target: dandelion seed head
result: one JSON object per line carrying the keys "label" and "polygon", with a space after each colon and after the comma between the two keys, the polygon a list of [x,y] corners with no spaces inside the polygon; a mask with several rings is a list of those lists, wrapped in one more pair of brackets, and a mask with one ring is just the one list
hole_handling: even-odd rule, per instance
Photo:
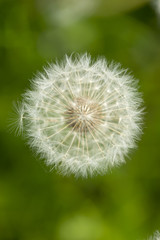
{"label": "dandelion seed head", "polygon": [[160,15],[160,0],[152,0],[151,2],[156,11],[159,17]]}
{"label": "dandelion seed head", "polygon": [[158,231],[156,231],[153,236],[154,237],[151,237],[147,240],[160,240],[160,232]]}
{"label": "dandelion seed head", "polygon": [[137,81],[118,65],[114,64],[108,64],[105,59],[99,59],[93,63],[89,54],[85,54],[72,57],[66,56],[64,60],[60,63],[53,64],[44,69],[44,73],[38,74],[32,82],[32,89],[27,91],[23,96],[23,112],[19,118],[23,120],[23,127],[29,143],[32,148],[45,159],[46,164],[55,168],[64,175],[71,174],[84,177],[106,173],[111,167],[119,165],[125,161],[125,156],[127,156],[130,150],[136,146],[136,142],[141,134],[142,113],[143,113],[141,106],[142,100],[140,95],[137,91]]}

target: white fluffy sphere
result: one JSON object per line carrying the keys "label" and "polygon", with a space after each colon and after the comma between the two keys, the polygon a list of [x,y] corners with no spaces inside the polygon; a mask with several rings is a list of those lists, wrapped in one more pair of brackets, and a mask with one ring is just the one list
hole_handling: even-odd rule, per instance
{"label": "white fluffy sphere", "polygon": [[20,122],[29,141],[30,146],[34,148],[39,155],[44,159],[47,165],[50,165],[57,169],[63,174],[74,174],[77,176],[87,177],[89,175],[106,173],[108,169],[124,162],[124,157],[128,154],[129,150],[135,147],[135,142],[138,138],[141,132],[141,119],[142,111],[141,106],[142,100],[140,95],[137,91],[137,82],[118,65],[114,64],[108,64],[105,59],[100,59],[92,63],[89,55],[85,54],[81,56],[70,57],[66,56],[64,60],[61,64],[54,64],[45,69],[45,74],[38,74],[32,82],[32,89],[26,92],[20,110]]}
{"label": "white fluffy sphere", "polygon": [[160,235],[159,231],[156,231],[153,236],[154,237],[151,237],[147,240],[160,240]]}

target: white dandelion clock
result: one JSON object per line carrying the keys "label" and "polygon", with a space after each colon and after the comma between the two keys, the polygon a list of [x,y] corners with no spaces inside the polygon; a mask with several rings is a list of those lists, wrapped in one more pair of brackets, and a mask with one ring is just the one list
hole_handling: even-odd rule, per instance
{"label": "white dandelion clock", "polygon": [[55,168],[63,174],[73,174],[84,177],[95,174],[104,174],[110,168],[114,166],[119,165],[125,161],[124,159],[131,149],[136,146],[136,142],[141,132],[141,119],[142,111],[141,106],[142,100],[136,88],[136,82],[131,76],[126,74],[126,70],[121,69],[115,64],[108,65],[104,59],[100,59],[93,63],[89,55],[85,54],[81,56],[71,57],[66,56],[62,64],[54,64],[45,69],[45,73],[35,77],[32,84],[32,90],[28,90],[24,95],[23,107],[23,111],[20,111],[20,119],[23,119],[23,127],[30,144],[43,159],[45,159],[46,164]]}
{"label": "white dandelion clock", "polygon": [[152,0],[152,4],[156,11],[158,15],[159,17],[160,15],[160,0]]}
{"label": "white dandelion clock", "polygon": [[160,232],[158,231],[156,231],[153,236],[154,237],[151,237],[147,240],[160,240]]}

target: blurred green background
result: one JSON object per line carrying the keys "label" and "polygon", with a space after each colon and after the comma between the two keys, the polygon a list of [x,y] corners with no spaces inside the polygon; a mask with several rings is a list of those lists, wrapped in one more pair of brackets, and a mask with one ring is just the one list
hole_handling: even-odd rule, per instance
{"label": "blurred green background", "polygon": [[[1,137],[0,162],[0,240],[136,240],[145,239],[160,227],[160,86],[160,18],[149,1],[143,0],[103,0],[16,0],[0,0],[0,106],[0,133]],[[140,80],[140,89],[143,93],[146,109],[144,133],[137,149],[130,156],[125,165],[114,169],[104,176],[100,176],[83,180],[72,177],[61,177],[55,171],[51,172],[41,163],[21,138],[9,133],[7,129],[7,123],[13,104],[30,85],[29,80],[33,78],[36,72],[42,70],[44,65],[56,59],[61,60],[65,54],[70,54],[74,52],[83,53],[87,51],[92,57],[105,56],[109,61],[114,60],[121,63],[124,68],[129,68],[133,75]]]}

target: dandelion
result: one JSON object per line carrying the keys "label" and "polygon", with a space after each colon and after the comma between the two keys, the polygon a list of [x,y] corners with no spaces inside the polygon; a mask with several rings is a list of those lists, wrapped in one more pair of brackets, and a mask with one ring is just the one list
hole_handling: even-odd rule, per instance
{"label": "dandelion", "polygon": [[152,0],[152,4],[154,7],[158,15],[160,15],[160,0]]}
{"label": "dandelion", "polygon": [[159,231],[156,231],[153,236],[154,237],[150,237],[149,240],[160,240],[160,235]]}
{"label": "dandelion", "polygon": [[66,56],[64,60],[61,64],[56,63],[51,65],[45,69],[45,73],[38,74],[32,82],[32,89],[27,91],[23,96],[22,108],[19,112],[20,123],[24,126],[19,128],[24,130],[30,146],[34,148],[39,155],[45,160],[46,164],[56,169],[64,175],[73,173],[76,176],[86,177],[90,175],[106,173],[108,169],[125,162],[125,156],[128,155],[130,149],[134,148],[141,133],[141,121],[142,111],[141,107],[142,99],[136,88],[137,82],[118,65],[112,64],[108,64],[105,59],[99,59],[93,63],[89,55],[85,54],[81,56],[70,57]]}

